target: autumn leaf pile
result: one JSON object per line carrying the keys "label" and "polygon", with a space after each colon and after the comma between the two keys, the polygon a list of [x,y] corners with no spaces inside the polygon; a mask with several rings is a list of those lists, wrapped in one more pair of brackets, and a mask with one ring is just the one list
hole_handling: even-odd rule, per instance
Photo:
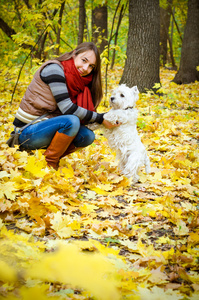
{"label": "autumn leaf pile", "polygon": [[[47,167],[42,150],[30,152],[20,151],[16,148],[8,148],[5,143],[12,129],[12,122],[21,98],[30,79],[27,75],[22,78],[11,107],[9,103],[15,80],[5,81],[6,73],[1,81],[0,148],[0,299],[16,300],[21,299],[29,300],[66,299],[115,299],[156,300],[199,299],[199,152],[198,148],[199,136],[199,116],[198,112],[199,90],[199,82],[179,86],[171,82],[175,72],[161,69],[161,95],[155,95],[151,92],[141,95],[137,104],[139,110],[138,131],[150,157],[152,172],[148,175],[141,171],[139,183],[135,184],[120,174],[115,157],[102,133],[97,130],[95,142],[91,146],[62,159],[59,170],[55,171]],[[119,67],[113,71],[109,71],[109,97],[111,89],[117,86],[122,71]],[[106,111],[108,102],[104,100],[99,110]]]}

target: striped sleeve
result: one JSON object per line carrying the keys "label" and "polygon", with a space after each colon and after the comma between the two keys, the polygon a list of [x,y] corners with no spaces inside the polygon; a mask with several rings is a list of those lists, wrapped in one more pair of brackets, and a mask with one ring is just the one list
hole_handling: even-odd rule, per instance
{"label": "striped sleeve", "polygon": [[57,64],[53,63],[46,66],[45,66],[40,75],[43,82],[44,81],[48,85],[57,103],[58,107],[62,113],[63,114],[73,114],[80,118],[79,119],[84,121],[87,123],[92,123],[96,122],[100,124],[103,122],[103,114],[101,114],[94,112],[88,110],[79,106],[78,106],[71,101],[66,83],[64,72],[62,68]]}

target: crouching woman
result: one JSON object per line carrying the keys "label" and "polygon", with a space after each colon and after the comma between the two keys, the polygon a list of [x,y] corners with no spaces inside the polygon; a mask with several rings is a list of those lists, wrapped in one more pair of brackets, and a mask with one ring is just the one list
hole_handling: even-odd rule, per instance
{"label": "crouching woman", "polygon": [[[47,61],[38,69],[29,85],[21,102],[13,123],[15,127],[15,131],[23,129],[19,136],[19,142],[20,148],[24,150],[29,149],[33,150],[38,149],[47,149],[44,153],[48,165],[56,169],[59,167],[59,160],[63,157],[79,148],[85,147],[91,144],[95,138],[95,133],[86,127],[86,124],[96,122],[104,125],[107,129],[116,126],[103,119],[103,114],[96,113],[96,110],[102,98],[101,69],[99,52],[94,43],[86,42],[79,45],[72,51],[66,53],[55,59]],[[24,129],[22,128],[28,124],[32,124]]]}

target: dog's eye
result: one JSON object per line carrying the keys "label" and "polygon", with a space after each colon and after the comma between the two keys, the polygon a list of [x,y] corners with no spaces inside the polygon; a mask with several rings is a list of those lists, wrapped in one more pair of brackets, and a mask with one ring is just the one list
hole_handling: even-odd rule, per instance
{"label": "dog's eye", "polygon": [[120,96],[123,97],[125,96],[121,93]]}

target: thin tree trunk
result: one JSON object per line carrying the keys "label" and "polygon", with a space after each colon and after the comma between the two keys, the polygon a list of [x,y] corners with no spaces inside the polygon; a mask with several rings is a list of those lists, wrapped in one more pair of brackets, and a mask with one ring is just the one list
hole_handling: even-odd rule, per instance
{"label": "thin tree trunk", "polygon": [[168,39],[170,50],[170,56],[172,65],[172,69],[175,70],[177,70],[177,67],[175,63],[175,59],[173,53],[173,46],[172,39],[169,35],[168,33]]}
{"label": "thin tree trunk", "polygon": [[[39,45],[39,50],[36,52],[35,57],[37,57],[39,59],[44,61],[45,59],[44,48],[47,36],[48,36],[48,32],[45,32],[44,36],[41,38],[41,41]],[[43,58],[42,56],[43,53]]]}
{"label": "thin tree trunk", "polygon": [[57,35],[57,39],[56,43],[59,45],[56,50],[56,54],[58,57],[59,53],[60,43],[61,27],[63,14],[65,5],[65,1],[63,1],[61,5],[59,16],[58,25]]}
{"label": "thin tree trunk", "polygon": [[110,43],[112,39],[114,24],[115,19],[117,12],[118,9],[120,4],[121,0],[119,0],[117,6],[113,17],[111,30],[110,35],[109,42],[108,40],[107,55],[107,60],[105,72],[105,95],[107,98],[108,82],[108,73],[109,57],[109,53]]}
{"label": "thin tree trunk", "polygon": [[[175,65],[175,69],[177,70],[177,65],[176,67],[173,54],[173,39],[174,25],[174,21],[172,17],[171,28],[171,32],[170,37],[168,32],[168,39],[170,47],[170,57],[172,62],[172,66],[174,66]],[[172,15],[175,15],[175,6],[172,11]]]}
{"label": "thin tree trunk", "polygon": [[171,12],[173,19],[174,22],[179,35],[182,42],[182,35],[180,31],[179,27],[175,18],[175,13],[174,15],[175,9],[173,12],[171,9]]}
{"label": "thin tree trunk", "polygon": [[[117,41],[119,30],[123,16],[124,16],[124,13],[122,12],[125,12],[127,4],[126,4],[125,9],[123,4],[122,7],[123,8],[121,8],[119,17],[117,26],[115,34],[114,46],[116,47],[117,43]],[[114,47],[113,51],[112,60],[110,69],[114,69],[113,68],[115,61],[115,56],[116,50]]]}
{"label": "thin tree trunk", "polygon": [[86,22],[86,17],[85,4],[85,0],[79,0],[79,24],[78,41],[78,45],[83,42],[84,32],[84,30]]}
{"label": "thin tree trunk", "polygon": [[165,9],[161,7],[160,8],[160,56],[162,63],[163,66],[165,66],[167,62],[168,58],[168,50],[167,43],[169,35],[169,28],[170,24],[171,10],[172,0],[168,0],[167,3],[167,8]]}
{"label": "thin tree trunk", "polygon": [[107,45],[108,44],[107,40],[108,34],[108,27],[107,20],[108,14],[107,7],[107,3],[106,1],[104,5],[100,5],[94,8],[94,9],[92,12],[92,38],[93,42],[97,44],[99,46],[99,50],[101,54],[102,53]]}

